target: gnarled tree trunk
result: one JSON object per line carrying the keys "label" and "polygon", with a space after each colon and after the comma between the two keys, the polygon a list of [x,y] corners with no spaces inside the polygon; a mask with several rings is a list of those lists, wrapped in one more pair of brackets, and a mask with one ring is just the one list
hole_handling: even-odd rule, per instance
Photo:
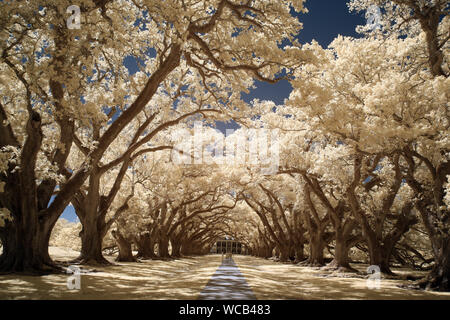
{"label": "gnarled tree trunk", "polygon": [[342,234],[336,234],[335,243],[334,257],[332,262],[327,265],[328,268],[331,268],[336,269],[340,271],[348,271],[353,270],[350,265],[349,262],[350,262],[349,255],[349,249],[351,249],[347,246],[347,242],[346,240]]}
{"label": "gnarled tree trunk", "polygon": [[191,255],[193,250],[192,251],[192,246],[189,242],[185,241],[181,244],[181,254],[184,255]]}
{"label": "gnarled tree trunk", "polygon": [[286,262],[290,261],[292,250],[292,246],[291,246],[288,244],[283,246],[278,246],[278,257],[280,262]]}
{"label": "gnarled tree trunk", "polygon": [[335,226],[334,238],[335,242],[334,257],[332,261],[326,267],[330,269],[335,269],[341,272],[355,272],[358,271],[350,266],[350,261],[349,252],[352,247],[357,243],[363,239],[359,234],[357,235],[351,235],[356,226],[356,221],[352,219],[347,219],[343,225],[342,225],[341,221],[338,221],[334,224]]}
{"label": "gnarled tree trunk", "polygon": [[116,257],[116,261],[123,262],[134,262],[137,260],[133,257],[132,250],[131,241],[130,241],[122,235],[120,231],[116,230],[112,230],[112,234],[116,241],[119,249],[119,254],[117,258]]}
{"label": "gnarled tree trunk", "polygon": [[54,224],[49,221],[41,224],[33,223],[33,219],[25,219],[22,221],[17,219],[12,223],[8,223],[6,228],[7,232],[2,233],[2,239],[3,251],[0,257],[0,272],[10,273],[17,272],[31,274],[42,274],[63,270],[57,267],[50,257],[48,251],[48,247],[51,230]]}
{"label": "gnarled tree trunk", "polygon": [[312,266],[323,266],[324,264],[324,249],[326,244],[325,243],[321,234],[314,234],[310,236],[309,246],[310,248],[310,254],[307,263]]}
{"label": "gnarled tree trunk", "polygon": [[160,236],[158,242],[158,256],[163,259],[170,258],[169,249],[169,238],[165,235],[164,234]]}
{"label": "gnarled tree trunk", "polygon": [[304,252],[304,244],[299,244],[294,247],[294,251],[295,257],[294,263],[298,263],[304,261],[306,258]]}
{"label": "gnarled tree trunk", "polygon": [[82,243],[80,256],[73,261],[85,264],[96,264],[107,265],[111,263],[108,260],[104,258],[102,250],[103,246],[104,230],[101,228],[99,229],[96,221],[86,221],[82,227],[82,231],[80,232],[81,242]]}
{"label": "gnarled tree trunk", "polygon": [[450,292],[450,235],[434,235],[430,237],[432,244],[434,260],[434,265],[431,271],[423,280],[419,281],[419,285],[423,288],[428,290],[432,290],[446,292]]}
{"label": "gnarled tree trunk", "polygon": [[172,257],[180,258],[181,256],[181,241],[171,240],[171,253]]}
{"label": "gnarled tree trunk", "polygon": [[371,265],[375,265],[379,267],[381,272],[387,274],[392,275],[393,273],[390,268],[390,262],[389,264],[390,257],[390,253],[387,252],[377,239],[373,236],[369,236],[367,239],[367,243],[369,255],[369,262]]}
{"label": "gnarled tree trunk", "polygon": [[155,243],[153,239],[151,237],[149,233],[144,233],[140,235],[139,235],[136,240],[136,244],[138,249],[137,257],[143,259],[152,259],[156,258],[155,252],[154,251]]}

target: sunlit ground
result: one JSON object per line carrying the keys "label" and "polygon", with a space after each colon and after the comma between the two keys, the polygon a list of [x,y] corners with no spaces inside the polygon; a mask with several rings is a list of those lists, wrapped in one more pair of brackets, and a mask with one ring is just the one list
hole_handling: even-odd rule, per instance
{"label": "sunlit ground", "polygon": [[[80,280],[81,286],[80,290],[68,290],[67,281],[70,275],[51,275],[36,277],[32,276],[0,275],[0,299],[196,299],[199,294],[221,263],[221,256],[200,256],[169,261],[153,260],[147,260],[140,263],[118,263],[114,266],[104,267],[95,267],[96,272],[88,274],[81,274]],[[65,260],[76,257],[76,253],[66,250],[67,254],[58,248],[51,248],[52,258],[60,260]]]}
{"label": "sunlit ground", "polygon": [[[81,290],[68,290],[67,281],[70,275],[49,275],[40,277],[9,275],[0,275],[0,299],[196,299],[204,288],[221,263],[221,255],[206,255],[167,261],[149,260],[138,263],[118,263],[114,266],[96,268],[96,272],[81,275]],[[409,281],[381,279],[380,289],[368,289],[366,279],[356,277],[352,278],[337,277],[323,270],[278,263],[268,260],[246,256],[235,255],[233,258],[257,299],[450,299],[450,293],[439,293],[402,289],[397,286]],[[52,258],[59,260],[66,260],[76,257],[76,252],[59,248],[51,248]],[[368,267],[355,265],[359,270],[363,271]],[[393,270],[400,274],[405,274],[406,270]]]}
{"label": "sunlit ground", "polygon": [[[403,289],[397,286],[412,282],[404,280],[381,279],[379,289],[368,289],[367,282],[362,276],[340,275],[324,271],[318,268],[302,267],[296,265],[279,263],[264,259],[244,256],[235,256],[234,260],[258,299],[450,299],[450,293],[440,293],[424,291]],[[400,275],[413,274],[417,276],[418,272],[405,269],[394,269],[394,272]],[[368,266],[355,264],[355,268],[362,272],[366,271]],[[377,282],[369,282],[369,285],[375,285]]]}

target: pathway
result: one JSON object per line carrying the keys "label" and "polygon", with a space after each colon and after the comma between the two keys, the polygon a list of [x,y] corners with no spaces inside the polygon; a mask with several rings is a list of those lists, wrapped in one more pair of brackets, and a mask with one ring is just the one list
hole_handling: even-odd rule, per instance
{"label": "pathway", "polygon": [[198,297],[199,300],[256,300],[255,295],[237,266],[233,260],[234,259],[224,259],[221,265],[216,271]]}

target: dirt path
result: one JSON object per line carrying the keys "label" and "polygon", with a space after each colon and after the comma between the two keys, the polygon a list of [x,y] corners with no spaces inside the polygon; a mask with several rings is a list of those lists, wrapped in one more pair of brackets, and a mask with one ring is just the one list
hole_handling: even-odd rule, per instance
{"label": "dirt path", "polygon": [[211,278],[199,296],[198,300],[252,300],[257,299],[249,286],[246,280],[235,263],[232,259],[224,259],[222,263]]}
{"label": "dirt path", "polygon": [[[202,299],[362,299],[450,299],[450,293],[440,293],[401,289],[397,286],[408,281],[381,279],[379,289],[368,289],[364,278],[336,276],[321,270],[289,264],[284,264],[250,256],[234,255],[233,262],[227,265],[223,263],[220,255],[193,256],[170,261],[150,260],[139,263],[118,263],[114,266],[96,268],[97,272],[80,275],[80,290],[69,290],[67,286],[68,274],[57,274],[38,277],[18,275],[0,275],[0,299],[185,299],[189,300]],[[69,252],[52,249],[54,259],[69,260],[77,256],[78,252]],[[404,269],[393,269],[396,273],[403,275],[412,271]],[[367,269],[367,265],[353,265],[362,272]]]}

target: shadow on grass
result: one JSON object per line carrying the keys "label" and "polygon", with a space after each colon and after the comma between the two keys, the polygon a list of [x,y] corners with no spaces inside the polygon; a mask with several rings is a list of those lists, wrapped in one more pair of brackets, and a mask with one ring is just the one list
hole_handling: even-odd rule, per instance
{"label": "shadow on grass", "polygon": [[168,261],[154,260],[147,260],[140,263],[117,263],[111,266],[103,267],[96,266],[96,272],[79,275],[81,288],[77,290],[68,290],[67,283],[70,275],[50,275],[38,277],[16,275],[0,276],[0,299],[196,299],[221,262],[219,256],[204,256]]}
{"label": "shadow on grass", "polygon": [[[236,256],[235,260],[245,278],[255,294],[257,299],[315,299],[319,300],[326,299],[396,299],[400,300],[407,299],[450,299],[450,293],[443,293],[413,290],[398,287],[409,281],[398,279],[380,279],[380,289],[370,289],[367,285],[367,277],[362,277],[358,275],[338,274],[318,268],[304,267],[290,264],[283,264],[264,259],[245,256]],[[367,265],[354,265],[358,270],[360,274],[366,273]],[[411,272],[403,269],[397,269],[396,272],[401,275]]]}

